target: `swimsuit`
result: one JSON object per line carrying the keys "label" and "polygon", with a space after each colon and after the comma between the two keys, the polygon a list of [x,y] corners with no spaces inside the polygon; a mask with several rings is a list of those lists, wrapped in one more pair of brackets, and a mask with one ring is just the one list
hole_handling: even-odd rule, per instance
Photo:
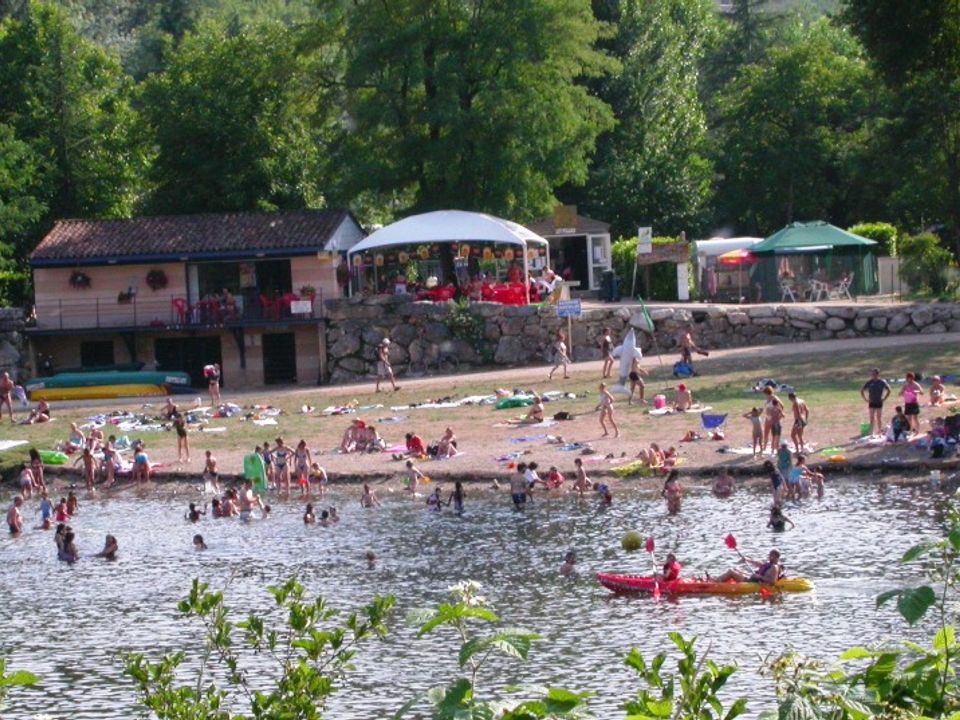
{"label": "swimsuit", "polygon": [[640,375],[635,371],[631,371],[629,374],[629,378],[632,382],[636,383],[641,382]]}
{"label": "swimsuit", "polygon": [[526,502],[526,493],[513,493],[511,497],[513,501],[516,506],[520,506]]}
{"label": "swimsuit", "polygon": [[799,467],[792,467],[787,478],[787,483],[792,486],[799,484],[802,471]]}

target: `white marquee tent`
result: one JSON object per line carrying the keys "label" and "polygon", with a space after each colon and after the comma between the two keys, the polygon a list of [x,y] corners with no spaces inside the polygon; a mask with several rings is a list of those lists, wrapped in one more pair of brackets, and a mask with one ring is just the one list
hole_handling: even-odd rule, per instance
{"label": "white marquee tent", "polygon": [[528,271],[527,244],[538,244],[546,248],[550,245],[545,238],[514,222],[482,213],[454,210],[442,210],[407,217],[376,231],[349,249],[348,254],[351,260],[353,255],[385,248],[426,243],[490,242],[513,244],[523,246],[524,277]]}

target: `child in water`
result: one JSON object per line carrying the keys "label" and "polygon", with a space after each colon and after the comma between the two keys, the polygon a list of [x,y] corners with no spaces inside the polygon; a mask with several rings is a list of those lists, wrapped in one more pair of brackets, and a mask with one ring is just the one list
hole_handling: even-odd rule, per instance
{"label": "child in water", "polygon": [[575,551],[571,550],[565,554],[563,563],[560,568],[560,575],[566,577],[571,577],[577,574],[576,567],[576,555]]}
{"label": "child in water", "polygon": [[303,518],[303,522],[308,525],[315,523],[316,519],[313,510],[312,504],[308,503],[305,507]]}
{"label": "child in water", "polygon": [[792,529],[795,525],[783,512],[779,505],[774,505],[771,508],[767,527],[776,532],[781,532],[785,531],[787,522]]}
{"label": "child in water", "polygon": [[193,538],[193,546],[196,551],[200,551],[207,550],[207,546],[204,541],[204,538],[199,534],[195,534]]}
{"label": "child in water", "polygon": [[667,501],[668,514],[678,514],[681,507],[682,492],[682,488],[679,482],[679,472],[673,469],[668,476],[664,484],[661,494]]}
{"label": "child in water", "polygon": [[436,487],[433,493],[427,497],[426,503],[430,511],[440,513],[444,503],[441,497],[441,487]]}
{"label": "child in water", "polygon": [[207,506],[205,505],[202,511],[197,509],[195,503],[191,502],[188,506],[188,511],[185,517],[192,523],[195,523],[199,521],[201,516],[205,516],[206,514]]}
{"label": "child in water", "polygon": [[753,407],[750,412],[746,413],[743,417],[751,422],[752,441],[752,450],[754,457],[762,452],[762,414],[759,408]]}
{"label": "child in water", "polygon": [[462,516],[464,511],[464,502],[465,494],[461,481],[456,480],[454,489],[448,498],[447,503],[448,506],[452,504],[454,511],[457,516]]}

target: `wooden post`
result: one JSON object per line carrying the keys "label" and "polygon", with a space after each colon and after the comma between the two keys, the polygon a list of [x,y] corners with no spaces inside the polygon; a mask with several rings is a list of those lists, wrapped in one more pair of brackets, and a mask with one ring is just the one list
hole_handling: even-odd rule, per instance
{"label": "wooden post", "polygon": [[568,357],[570,357],[572,362],[573,351],[572,340],[572,318],[568,314],[567,319],[567,331],[568,345],[567,349],[568,353]]}

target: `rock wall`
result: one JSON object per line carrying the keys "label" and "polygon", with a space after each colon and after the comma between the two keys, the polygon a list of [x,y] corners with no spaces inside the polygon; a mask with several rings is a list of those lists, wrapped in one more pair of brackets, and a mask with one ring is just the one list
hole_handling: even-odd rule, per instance
{"label": "rock wall", "polygon": [[20,308],[0,308],[0,373],[7,371],[16,382],[22,382],[30,375],[29,368],[29,355],[26,338],[23,331],[25,325],[24,314]]}
{"label": "rock wall", "polygon": [[[557,318],[554,307],[512,306],[484,302],[471,304],[468,315],[474,320],[463,321],[454,303],[413,302],[409,295],[327,300],[326,307],[328,323],[326,332],[329,380],[334,383],[353,381],[375,373],[376,347],[383,337],[391,338],[390,359],[398,376],[445,369],[444,358],[456,357],[460,368],[546,363],[552,359],[551,346],[557,330],[566,327],[566,319]],[[937,304],[902,305],[788,305],[724,306],[705,305],[692,308],[652,307],[649,312],[654,322],[657,343],[664,353],[676,349],[678,332],[692,322],[698,342],[709,349],[893,334],[902,335],[960,332],[960,304]],[[572,343],[574,360],[600,359],[599,340],[605,327],[610,327],[616,342],[631,327],[637,328],[638,341],[646,352],[653,346],[653,338],[636,306],[585,309],[581,318],[573,322]],[[478,333],[472,337],[463,327],[473,324]]]}

